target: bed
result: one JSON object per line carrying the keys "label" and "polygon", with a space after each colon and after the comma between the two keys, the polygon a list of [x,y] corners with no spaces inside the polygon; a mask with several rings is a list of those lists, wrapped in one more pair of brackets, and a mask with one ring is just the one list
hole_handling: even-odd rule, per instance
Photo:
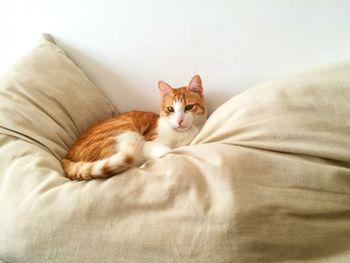
{"label": "bed", "polygon": [[258,85],[230,99],[212,113],[203,129],[189,146],[178,148],[158,159],[148,161],[142,166],[105,179],[86,181],[72,181],[65,177],[60,161],[77,138],[90,125],[118,113],[111,103],[62,50],[49,35],[45,35],[36,47],[12,67],[0,80],[0,260],[7,262],[317,262],[350,262],[350,61],[345,61],[286,78]]}

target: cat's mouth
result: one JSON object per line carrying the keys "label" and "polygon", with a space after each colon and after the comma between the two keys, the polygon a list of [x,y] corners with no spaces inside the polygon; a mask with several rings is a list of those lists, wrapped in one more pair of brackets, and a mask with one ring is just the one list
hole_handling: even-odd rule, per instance
{"label": "cat's mouth", "polygon": [[183,132],[189,129],[190,126],[182,127],[184,126],[178,126],[180,127],[175,127],[174,129],[179,132]]}

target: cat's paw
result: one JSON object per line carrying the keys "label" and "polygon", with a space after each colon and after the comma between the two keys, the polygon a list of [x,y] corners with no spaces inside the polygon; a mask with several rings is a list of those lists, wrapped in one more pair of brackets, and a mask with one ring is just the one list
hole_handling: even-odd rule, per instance
{"label": "cat's paw", "polygon": [[171,148],[168,147],[160,143],[156,142],[145,142],[142,148],[142,152],[143,156],[147,159],[153,159],[158,158],[162,156],[171,151]]}
{"label": "cat's paw", "polygon": [[156,147],[158,148],[154,149],[154,154],[155,158],[158,158],[166,154],[171,151],[171,148],[170,148],[166,146],[162,146],[160,147]]}

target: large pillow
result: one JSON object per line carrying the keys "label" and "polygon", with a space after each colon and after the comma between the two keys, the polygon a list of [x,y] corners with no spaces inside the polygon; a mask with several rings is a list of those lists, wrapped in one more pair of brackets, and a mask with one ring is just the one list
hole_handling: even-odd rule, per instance
{"label": "large pillow", "polygon": [[[233,98],[213,113],[203,129],[190,146],[179,148],[159,159],[149,161],[139,168],[134,168],[110,178],[87,181],[71,181],[63,176],[60,160],[76,137],[90,124],[113,114],[113,109],[103,96],[53,43],[44,41],[17,65],[0,88],[0,101],[6,101],[5,107],[1,105],[0,168],[0,259],[9,262],[318,262],[346,262],[350,256],[350,160],[349,123],[350,63],[343,63],[298,76],[258,86]],[[64,76],[79,72],[75,85],[60,85],[50,70],[35,70],[38,60],[45,65],[50,57],[50,65],[66,68]],[[39,82],[32,86],[31,80],[44,79],[44,85]],[[70,104],[61,99],[69,96]],[[13,94],[13,89],[21,91]],[[78,115],[76,109],[82,107]]]}
{"label": "large pillow", "polygon": [[210,119],[206,127],[193,143],[201,143],[220,142],[278,152],[299,154],[346,162],[350,162],[350,120],[349,116],[350,110],[350,68],[350,62],[341,62],[331,66],[325,66],[307,73],[262,84],[243,93],[233,98],[217,110]]}
{"label": "large pillow", "polygon": [[0,80],[0,96],[1,100],[0,107],[0,132],[17,137],[44,147],[57,157],[63,157],[66,153],[67,147],[73,143],[82,131],[97,121],[111,116],[117,112],[111,104],[85,75],[65,54],[54,42],[50,35],[44,34],[38,45],[27,55],[15,64]]}

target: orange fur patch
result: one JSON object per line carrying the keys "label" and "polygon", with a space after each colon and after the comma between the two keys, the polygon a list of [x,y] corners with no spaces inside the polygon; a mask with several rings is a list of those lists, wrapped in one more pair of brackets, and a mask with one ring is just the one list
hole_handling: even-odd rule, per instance
{"label": "orange fur patch", "polygon": [[156,134],[157,119],[160,117],[156,114],[151,112],[132,111],[114,117],[101,122],[91,127],[85,132],[81,136],[78,140],[72,147],[65,158],[76,162],[81,161],[93,162],[94,161],[106,159],[117,153],[116,150],[116,136],[124,132],[131,131],[139,133],[147,140],[152,140]]}
{"label": "orange fur patch", "polygon": [[174,89],[172,94],[164,96],[161,105],[161,111],[160,115],[166,117],[170,115],[171,114],[167,109],[168,107],[173,105],[175,100],[176,101],[180,101],[185,105],[192,104],[193,106],[194,107],[190,110],[193,114],[197,114],[199,115],[204,113],[205,111],[205,103],[204,98],[199,95],[199,94],[189,91],[187,87],[180,87],[182,88]]}

